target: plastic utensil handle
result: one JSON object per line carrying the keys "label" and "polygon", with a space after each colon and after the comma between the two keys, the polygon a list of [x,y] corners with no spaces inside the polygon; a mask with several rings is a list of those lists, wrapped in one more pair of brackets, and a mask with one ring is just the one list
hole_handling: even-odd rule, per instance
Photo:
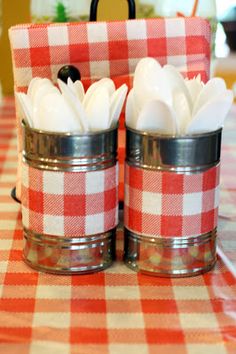
{"label": "plastic utensil handle", "polygon": [[[91,1],[90,12],[90,21],[96,21],[97,19],[97,11],[99,0],[93,0]],[[136,17],[136,12],[135,1],[133,0],[126,0],[128,1],[129,13],[129,19],[135,19]]]}

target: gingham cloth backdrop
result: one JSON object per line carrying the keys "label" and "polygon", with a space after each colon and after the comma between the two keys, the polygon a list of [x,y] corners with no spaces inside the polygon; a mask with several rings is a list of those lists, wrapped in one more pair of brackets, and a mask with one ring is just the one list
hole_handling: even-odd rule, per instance
{"label": "gingham cloth backdrop", "polygon": [[125,171],[125,187],[124,224],[132,232],[146,236],[157,237],[182,237],[195,236],[210,232],[217,227],[219,199],[219,175],[220,169],[219,165],[209,169],[203,173],[189,174],[179,174],[172,172],[163,172],[137,168],[130,166],[126,162]]}
{"label": "gingham cloth backdrop", "polygon": [[46,171],[30,167],[25,163],[23,163],[22,180],[22,209],[23,225],[28,229],[40,234],[44,234],[67,237],[77,237],[87,235],[93,235],[109,231],[117,226],[118,222],[118,163],[114,166],[100,171],[82,172],[66,172]]}
{"label": "gingham cloth backdrop", "polygon": [[[94,81],[102,77],[111,77],[115,82],[116,86],[126,83],[130,88],[132,84],[132,75],[139,60],[144,57],[149,56],[158,59],[162,65],[166,63],[176,65],[185,76],[192,77],[200,73],[203,81],[207,80],[209,76],[210,46],[210,27],[207,21],[200,18],[174,18],[170,19],[162,19],[132,20],[116,22],[81,23],[26,25],[21,25],[11,28],[9,33],[12,51],[14,77],[15,81],[15,90],[25,92],[31,79],[37,76],[49,78],[56,82],[57,74],[62,65],[73,64],[79,68],[86,88]],[[123,117],[121,121],[119,135],[120,177],[120,191],[119,198],[123,200],[124,151],[125,143]],[[22,149],[20,119],[18,113],[19,153]],[[18,184],[18,195],[20,198],[20,189]]]}
{"label": "gingham cloth backdrop", "polygon": [[122,262],[123,236],[122,231],[118,231],[117,253],[118,259],[112,267],[101,273],[79,276],[60,276],[38,273],[26,266],[22,260],[23,237],[20,206],[10,198],[10,192],[15,183],[17,156],[14,105],[13,100],[8,99],[0,110],[0,352],[6,354],[138,354],[235,354],[236,342],[236,280],[234,275],[236,268],[236,142],[235,138],[236,122],[236,107],[224,129],[222,149],[220,205],[218,242],[226,257],[218,257],[217,265],[214,270],[202,276],[183,279],[164,279],[137,274],[128,269]]}

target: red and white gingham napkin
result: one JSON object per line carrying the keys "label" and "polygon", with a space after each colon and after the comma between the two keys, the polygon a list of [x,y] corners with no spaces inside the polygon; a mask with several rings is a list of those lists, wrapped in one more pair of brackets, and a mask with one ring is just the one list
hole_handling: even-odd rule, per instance
{"label": "red and white gingham napkin", "polygon": [[[177,66],[184,75],[190,78],[200,73],[203,81],[207,80],[209,76],[210,52],[210,27],[208,22],[200,18],[147,19],[112,22],[80,23],[50,24],[37,24],[19,25],[11,28],[9,32],[12,53],[14,78],[16,91],[26,91],[31,79],[37,76],[50,78],[55,82],[58,70],[65,64],[73,64],[80,69],[85,88],[93,81],[102,77],[111,77],[118,87],[125,82],[130,88],[132,84],[132,75],[138,62],[141,58],[149,56],[155,58],[163,65],[167,63]],[[120,193],[119,198],[123,200],[123,167],[125,143],[124,132],[124,116],[121,120],[119,139],[119,150],[121,166],[120,175]],[[20,118],[18,113],[19,154],[22,150]],[[19,180],[16,193],[20,199]],[[19,170],[22,163],[19,159]]]}
{"label": "red and white gingham napkin", "polygon": [[195,236],[207,233],[211,231],[217,226],[219,199],[219,165],[204,172],[190,175],[186,174],[178,174],[171,172],[162,172],[131,167],[126,163],[125,174],[125,225],[129,230],[142,235],[154,237],[182,237]]}

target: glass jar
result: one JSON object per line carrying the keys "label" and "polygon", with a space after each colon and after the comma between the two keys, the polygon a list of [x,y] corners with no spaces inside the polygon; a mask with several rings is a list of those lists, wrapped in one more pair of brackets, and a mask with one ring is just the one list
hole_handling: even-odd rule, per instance
{"label": "glass jar", "polygon": [[40,0],[31,0],[31,21],[35,23],[52,22],[66,22],[83,21],[87,21],[89,18],[90,4],[90,0],[48,0],[44,1]]}

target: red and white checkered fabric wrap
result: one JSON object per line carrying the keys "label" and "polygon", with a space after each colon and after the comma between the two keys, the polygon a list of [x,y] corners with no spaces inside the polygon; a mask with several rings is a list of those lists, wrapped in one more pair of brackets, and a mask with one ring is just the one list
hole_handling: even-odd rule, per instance
{"label": "red and white checkered fabric wrap", "polygon": [[207,233],[211,231],[217,226],[219,199],[219,175],[220,169],[219,165],[208,170],[206,172],[188,175],[189,174],[178,174],[171,172],[164,172],[135,168],[126,164],[125,171],[125,226],[131,231],[135,233],[153,237],[182,237],[195,236]]}
{"label": "red and white checkered fabric wrap", "polygon": [[66,172],[46,171],[33,168],[23,162],[22,195],[22,207],[23,225],[28,229],[40,234],[46,234],[55,236],[72,237],[87,236],[106,232],[116,227],[118,223],[118,164],[105,170],[88,172]]}
{"label": "red and white checkered fabric wrap", "polygon": [[[200,73],[203,81],[207,80],[209,76],[210,58],[210,27],[207,21],[197,18],[146,19],[111,22],[82,23],[48,24],[37,24],[19,25],[11,28],[9,33],[12,52],[15,87],[16,91],[26,91],[31,79],[37,76],[50,78],[56,83],[57,73],[63,64],[73,64],[79,68],[86,88],[95,80],[104,77],[111,77],[118,87],[125,82],[130,88],[132,84],[132,78],[136,65],[141,58],[148,56],[156,58],[163,65],[167,63],[177,66],[185,76],[192,77]],[[119,138],[120,174],[120,193],[119,198],[123,200],[123,183],[125,138],[124,129],[124,115],[121,119]],[[19,153],[22,149],[20,119],[18,119]]]}

